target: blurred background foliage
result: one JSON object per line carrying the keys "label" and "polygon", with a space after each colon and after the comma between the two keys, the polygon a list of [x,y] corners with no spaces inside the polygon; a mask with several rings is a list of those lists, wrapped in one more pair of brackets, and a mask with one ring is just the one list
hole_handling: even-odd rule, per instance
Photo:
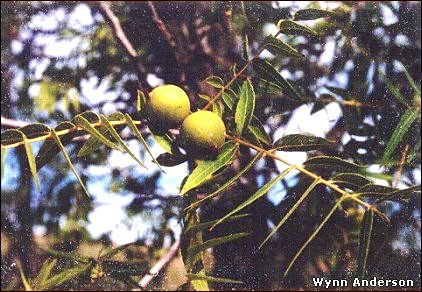
{"label": "blurred background foliage", "polygon": [[[54,126],[86,110],[107,114],[117,110],[136,116],[136,92],[137,88],[149,89],[161,83],[178,84],[187,90],[194,109],[202,103],[197,94],[212,95],[216,90],[202,80],[214,74],[228,80],[235,65],[239,69],[246,63],[242,50],[242,34],[247,33],[251,56],[255,55],[265,36],[274,31],[277,20],[291,17],[296,10],[305,6],[326,8],[327,3],[316,2],[281,4],[277,2],[245,2],[245,17],[238,2],[155,2],[155,9],[173,37],[172,43],[164,37],[153,20],[151,7],[145,2],[113,2],[111,7],[140,57],[135,62],[118,43],[98,4],[60,1],[2,2],[1,11],[1,116],[10,119],[44,123]],[[337,101],[341,114],[326,134],[327,138],[337,141],[337,151],[316,154],[334,154],[374,168],[376,172],[387,143],[406,108],[386,86],[384,75],[410,103],[417,99],[407,80],[402,66],[406,67],[414,80],[421,81],[421,11],[419,2],[349,2],[330,3],[339,16],[309,23],[321,33],[323,37],[281,36],[283,40],[298,49],[306,57],[301,59],[266,55],[273,65],[300,90],[303,100],[294,100],[276,88],[270,89],[257,78],[252,79],[258,95],[255,113],[271,136],[288,123],[296,109],[306,106],[314,113],[327,110],[333,99],[364,103],[371,106],[353,106]],[[275,202],[268,196],[249,207],[246,212],[252,215],[239,222],[226,222],[206,236],[218,237],[228,230],[235,232],[250,232],[251,236],[214,248],[206,262],[216,276],[243,280],[243,285],[214,284],[214,288],[273,289],[291,287],[310,288],[312,277],[349,278],[355,272],[360,222],[364,210],[346,202],[300,258],[286,279],[281,277],[287,263],[333,203],[333,194],[323,186],[315,188],[309,200],[305,202],[265,248],[257,250],[259,244],[310,183],[309,178],[298,174],[277,188],[279,200]],[[96,257],[102,249],[114,246],[109,233],[95,239],[86,228],[89,215],[96,207],[95,200],[87,200],[60,155],[42,169],[40,176],[43,185],[41,194],[34,188],[27,168],[25,155],[19,148],[8,152],[6,169],[12,173],[3,180],[1,193],[2,289],[22,287],[15,260],[19,258],[27,275],[33,279],[47,256],[45,248],[66,252],[76,251],[87,256]],[[112,265],[137,259],[146,264],[136,269],[132,279],[137,280],[179,235],[168,224],[178,219],[181,211],[177,197],[177,185],[173,185],[174,193],[170,194],[160,172],[139,172],[107,163],[112,151],[102,148],[87,156],[75,158],[83,141],[75,141],[68,149],[86,184],[105,184],[109,192],[130,200],[125,208],[129,218],[140,214],[149,230],[147,235],[140,235],[137,244],[120,254]],[[373,248],[369,258],[369,276],[399,279],[412,279],[420,288],[420,197],[405,204],[385,203],[381,207],[391,218],[391,227],[376,218],[374,225]],[[203,222],[220,218],[276,174],[277,166],[272,159],[265,159],[230,190],[204,205],[200,214]],[[402,166],[400,182],[404,186],[420,183],[420,128],[416,124],[406,135],[378,179],[394,185],[398,169]],[[165,273],[157,277],[151,287],[174,289],[183,283],[181,259],[176,258]],[[115,282],[109,277],[88,281],[80,277],[63,288],[125,289],[131,282]],[[252,158],[250,151],[242,148],[242,155],[224,175],[230,177]],[[402,149],[410,145],[414,155],[400,167]],[[68,262],[61,260],[56,271],[67,269]],[[41,227],[43,231],[40,235],[33,231]],[[2,124],[2,131],[10,126]]]}

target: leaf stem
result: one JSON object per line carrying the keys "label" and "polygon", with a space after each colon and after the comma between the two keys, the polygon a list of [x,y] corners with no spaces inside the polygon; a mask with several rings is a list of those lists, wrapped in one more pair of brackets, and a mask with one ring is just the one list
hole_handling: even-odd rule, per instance
{"label": "leaf stem", "polygon": [[[228,83],[222,87],[218,93],[201,109],[204,110],[208,110],[213,104],[216,101],[221,97],[225,90],[229,88],[235,80],[237,80],[247,69],[252,63],[254,59],[258,57],[266,48],[265,46],[262,46],[258,52],[257,51],[256,56],[248,60],[242,69],[240,69]],[[280,31],[279,31],[273,36],[276,37],[280,34]]]}
{"label": "leaf stem", "polygon": [[346,198],[352,199],[354,201],[363,206],[368,210],[372,210],[378,214],[382,218],[390,224],[390,219],[382,212],[373,206],[367,203],[356,197],[357,194],[352,194],[345,191],[341,189],[331,181],[322,178],[312,172],[309,171],[302,166],[299,166],[291,163],[278,156],[273,153],[277,149],[266,150],[263,148],[252,144],[237,137],[229,136],[231,135],[226,135],[226,139],[227,138],[236,142],[240,144],[244,145],[257,151],[264,152],[268,156],[273,158],[297,170],[310,177],[315,179],[319,179],[319,182],[325,185],[333,190],[337,192]]}
{"label": "leaf stem", "polygon": [[[12,144],[4,145],[3,146],[4,149],[13,148],[15,148],[26,143],[28,144],[31,143],[38,142],[53,138],[53,137],[52,133],[33,138],[29,139],[27,138],[24,143],[24,141],[17,142]],[[75,127],[59,131],[56,132],[57,136],[62,136],[68,134],[72,132],[84,130],[83,128],[79,126],[75,126]],[[122,120],[123,121],[109,121],[112,126],[124,125],[128,123],[127,122]],[[104,124],[100,122],[95,122],[97,123],[92,123],[90,124],[94,127],[99,127],[104,125]],[[132,122],[136,125],[140,125],[142,121],[134,121]]]}

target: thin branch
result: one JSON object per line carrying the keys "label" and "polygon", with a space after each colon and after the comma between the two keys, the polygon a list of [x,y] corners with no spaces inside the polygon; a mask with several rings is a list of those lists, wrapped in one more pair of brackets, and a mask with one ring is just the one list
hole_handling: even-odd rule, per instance
{"label": "thin branch", "polygon": [[239,138],[228,135],[226,135],[226,139],[227,138],[241,144],[258,151],[263,152],[268,156],[273,158],[295,169],[312,178],[317,179],[323,184],[342,195],[353,200],[367,209],[370,210],[372,209],[375,212],[386,221],[390,222],[389,218],[383,213],[373,206],[367,203],[356,197],[356,196],[360,194],[352,194],[345,191],[341,189],[331,181],[326,180],[309,171],[301,166],[293,164],[274,154],[275,149],[266,150],[258,146],[252,144]]}
{"label": "thin branch", "polygon": [[[23,141],[18,142],[2,146],[4,149],[13,148],[23,145],[26,143],[31,143],[38,142],[53,138],[52,134],[50,133],[48,134],[29,139],[26,139],[25,142]],[[58,136],[62,136],[70,133],[72,132],[81,131],[85,130],[82,127],[76,126],[75,127],[55,132]],[[110,121],[111,126],[123,125],[127,124],[127,121]],[[94,127],[99,127],[103,125],[100,121],[96,123],[92,123],[90,124]],[[140,125],[142,121],[133,121],[135,125]],[[2,126],[3,124],[3,118],[2,120]],[[16,121],[14,122],[18,122],[20,121]]]}
{"label": "thin branch", "polygon": [[[263,152],[270,157],[271,157],[284,163],[285,164],[294,168],[306,175],[310,177],[315,179],[319,178],[322,184],[341,194],[346,196],[351,199],[368,209],[372,209],[385,220],[389,223],[389,220],[387,216],[373,206],[363,201],[355,196],[357,194],[351,194],[341,189],[336,185],[333,182],[320,178],[315,174],[307,170],[301,166],[295,165],[281,158],[273,153],[276,149],[267,150],[243,140],[237,137],[226,135],[226,139],[227,138],[241,144],[258,151]],[[53,136],[51,134],[47,134],[42,136],[26,140],[27,143],[30,143],[42,141],[50,138]],[[55,132],[59,136],[65,135],[71,132],[83,130],[81,127],[76,126],[73,128]],[[5,148],[12,148],[17,147],[25,143],[22,141],[16,143],[3,146]],[[126,121],[109,121],[113,126],[126,124]],[[101,122],[100,122],[90,124],[93,126],[96,127],[102,126]],[[142,123],[139,121],[132,121],[138,125]]]}
{"label": "thin branch", "polygon": [[169,44],[173,49],[176,48],[176,43],[170,32],[165,24],[161,19],[158,14],[152,1],[148,1],[148,6],[151,12],[153,21],[157,26],[160,31]]}
{"label": "thin branch", "polygon": [[133,60],[135,65],[138,72],[139,81],[144,89],[149,89],[150,87],[146,81],[146,77],[147,73],[145,68],[143,64],[139,60],[139,56],[131,43],[122,29],[120,21],[110,8],[109,3],[102,1],[98,1],[99,5],[101,9],[101,11],[107,19],[111,26],[113,30],[114,35],[129,55]]}
{"label": "thin branch", "polygon": [[24,121],[11,119],[6,118],[2,116],[1,117],[1,125],[2,127],[13,128],[18,128],[26,126],[30,124],[30,123]]}
{"label": "thin branch", "polygon": [[173,243],[173,244],[168,251],[166,255],[157,262],[144,277],[140,280],[139,284],[141,288],[145,289],[148,285],[153,279],[153,278],[157,276],[162,269],[174,258],[178,251],[180,246],[180,241],[178,240]]}
{"label": "thin branch", "polygon": [[[9,119],[2,116],[1,117],[1,126],[7,128],[16,129],[32,124],[30,123],[25,121],[19,120]],[[82,136],[75,137],[71,140],[73,141],[84,141],[88,139],[90,135],[84,135]],[[129,140],[134,138],[136,137],[132,134],[122,134],[121,137],[124,140]],[[151,134],[150,130],[147,128],[143,128],[140,130],[142,135],[147,135]],[[177,135],[179,131],[175,130],[172,129],[168,131],[174,135]],[[135,121],[134,120],[135,124],[140,124],[140,121]]]}
{"label": "thin branch", "polygon": [[181,197],[177,195],[175,196],[167,196],[156,194],[141,194],[143,195],[139,195],[138,198],[148,200],[154,200],[156,199],[164,201],[176,201],[180,199]]}
{"label": "thin branch", "polygon": [[[218,93],[204,106],[202,110],[208,110],[213,104],[216,101],[223,95],[224,91],[230,87],[230,85],[242,75],[252,63],[254,59],[258,57],[262,51],[264,51],[266,47],[262,46],[260,50],[257,52],[256,56],[248,60],[247,62],[242,69],[240,69],[228,83],[224,85]],[[273,36],[276,37],[280,34],[280,31],[279,31]]]}
{"label": "thin branch", "polygon": [[121,27],[120,21],[119,20],[115,15],[109,6],[109,4],[105,2],[102,1],[99,3],[101,8],[104,12],[108,18],[112,25],[113,30],[116,37],[119,40],[122,45],[126,50],[126,51],[131,57],[135,58],[139,57],[130,41],[128,39]]}
{"label": "thin branch", "polygon": [[400,180],[404,165],[405,165],[410,147],[410,145],[408,144],[406,144],[402,154],[401,160],[400,160],[398,169],[395,175],[393,183],[393,187],[396,187]]}

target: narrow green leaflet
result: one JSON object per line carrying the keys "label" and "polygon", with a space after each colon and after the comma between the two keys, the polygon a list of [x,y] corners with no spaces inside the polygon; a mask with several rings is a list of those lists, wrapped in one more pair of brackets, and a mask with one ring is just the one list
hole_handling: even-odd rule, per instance
{"label": "narrow green leaflet", "polygon": [[390,181],[390,182],[394,180],[394,176],[389,174],[381,173],[376,173],[370,172],[366,170],[365,172],[364,170],[364,175],[371,178],[380,179],[388,181]]}
{"label": "narrow green leaflet", "polygon": [[290,95],[295,98],[301,99],[300,95],[288,81],[282,77],[272,65],[268,62],[262,59],[258,58],[253,58],[253,68],[256,73],[262,78],[275,83],[281,87],[284,93]]}
{"label": "narrow green leaflet", "polygon": [[[94,127],[91,124],[87,119],[80,115],[78,115],[72,120],[76,123],[75,124],[81,127],[94,137],[100,141],[107,146],[111,148],[119,151],[123,152],[125,151],[112,142],[107,138],[105,137],[103,133],[102,133]],[[82,156],[79,154],[78,152],[78,156]],[[105,131],[107,131],[105,127]]]}
{"label": "narrow green leaflet", "polygon": [[340,205],[343,201],[343,200],[347,198],[346,196],[342,196],[332,208],[329,212],[324,219],[316,229],[310,236],[307,240],[301,247],[290,262],[284,274],[284,278],[287,275],[291,268],[294,264],[303,251],[315,237],[319,232],[325,225]]}
{"label": "narrow green leaflet", "polygon": [[[2,147],[8,145],[23,141],[30,169],[35,181],[37,189],[41,192],[41,188],[37,172],[36,161],[34,157],[30,143],[28,141],[27,134],[32,138],[49,134],[49,129],[47,126],[40,124],[35,124],[20,128],[19,130],[11,129],[5,131],[1,133],[2,155],[2,175],[3,177],[4,163],[4,157],[5,149]],[[20,130],[23,129],[23,131]]]}
{"label": "narrow green leaflet", "polygon": [[133,245],[136,245],[140,243],[141,242],[136,241],[134,242],[128,243],[109,250],[103,253],[99,258],[100,259],[108,259],[112,257],[122,251]]}
{"label": "narrow green leaflet", "polygon": [[218,220],[211,228],[212,229],[223,222],[231,216],[251,204],[255,201],[263,196],[273,187],[289,173],[293,168],[289,167],[276,177],[271,180],[240,205]]}
{"label": "narrow green leaflet", "polygon": [[27,139],[24,133],[21,132],[23,139],[26,153],[30,169],[38,190],[41,191],[41,187],[37,171],[36,163],[35,158],[32,151],[32,148],[29,142],[27,142]]}
{"label": "narrow green leaflet", "polygon": [[397,189],[390,187],[381,185],[377,185],[372,183],[368,183],[370,184],[365,185],[358,190],[358,193],[362,196],[372,197],[377,198],[383,197],[384,195],[389,194],[397,190]]}
{"label": "narrow green leaflet", "polygon": [[421,111],[417,108],[409,108],[403,115],[399,123],[393,133],[387,145],[386,149],[382,158],[382,161],[387,161],[391,156],[396,148],[403,139],[404,135],[406,134],[410,127],[413,123],[418,117]]}
{"label": "narrow green leaflet", "polygon": [[250,24],[247,16],[246,13],[244,5],[244,1],[240,1],[240,3],[242,14],[243,17],[241,19],[243,20],[241,20],[244,24],[245,25],[241,32],[243,48],[243,59],[245,60],[249,60],[249,47],[248,34],[247,36],[248,29],[246,28],[250,27]]}
{"label": "narrow green leaflet", "polygon": [[15,258],[15,261],[18,269],[20,273],[21,279],[25,289],[25,291],[33,291],[33,290],[23,270],[23,268],[19,259],[17,258]]}
{"label": "narrow green leaflet", "polygon": [[38,123],[34,123],[20,128],[18,130],[24,133],[27,138],[30,139],[36,138],[38,137],[45,136],[50,134],[50,128],[47,126],[43,124]]}
{"label": "narrow green leaflet", "polygon": [[219,154],[215,160],[207,160],[200,163],[196,167],[189,176],[185,182],[179,194],[182,196],[187,192],[192,189],[198,186],[208,179],[211,175],[226,165],[231,162],[236,152],[238,147],[236,143],[230,142],[226,142],[221,148]]}
{"label": "narrow green leaflet", "polygon": [[118,275],[126,277],[131,276],[138,276],[143,273],[147,273],[149,266],[147,260],[130,260],[120,261],[108,259],[101,260],[101,267],[106,275],[110,275],[118,276]]}
{"label": "narrow green leaflet", "polygon": [[160,154],[156,159],[160,165],[164,166],[169,167],[175,166],[183,163],[187,161],[187,159],[188,159],[186,155],[174,155],[167,152],[166,153]]}
{"label": "narrow green leaflet", "polygon": [[270,233],[260,245],[259,248],[262,248],[265,244],[283,225],[287,220],[299,206],[304,200],[320,181],[319,177],[318,179],[317,178],[313,182],[296,202],[289,210],[287,213],[278,224]]}
{"label": "narrow green leaflet", "polygon": [[248,126],[252,117],[255,106],[255,93],[252,85],[250,81],[246,80],[243,84],[241,89],[240,96],[239,100],[236,107],[235,116],[236,130],[239,135],[241,135],[246,127]]}
{"label": "narrow green leaflet", "polygon": [[374,215],[374,211],[371,209],[366,211],[363,220],[361,224],[361,228],[359,242],[358,263],[357,272],[357,276],[363,279],[366,277],[367,261],[369,253],[372,232]]}
{"label": "narrow green leaflet", "polygon": [[342,97],[347,100],[356,100],[356,98],[347,90],[342,88],[329,86],[326,86],[326,88],[336,95]]}
{"label": "narrow green leaflet", "polygon": [[224,103],[230,110],[231,112],[233,109],[235,104],[237,99],[238,99],[235,92],[234,91],[230,89],[226,89],[222,95],[222,99]]}
{"label": "narrow green leaflet", "polygon": [[[195,256],[188,256],[188,249],[193,246],[201,245],[203,243],[202,232],[189,233],[183,232],[181,238],[181,253],[183,260],[185,269],[187,273],[196,274],[206,275],[204,264],[204,252],[197,253]],[[183,216],[183,225],[187,228],[200,224],[199,217],[196,210],[192,210]],[[208,283],[206,280],[192,280],[190,283],[195,290],[200,290],[205,291],[209,290]],[[189,202],[191,199],[189,197],[185,200]]]}
{"label": "narrow green leaflet", "polygon": [[224,107],[223,103],[219,100],[218,100],[212,104],[212,112],[216,114],[221,118],[223,115],[224,111]]}
{"label": "narrow green leaflet", "polygon": [[[54,140],[48,138],[42,145],[36,156],[36,162],[38,170],[40,169],[50,161],[60,152],[60,148]],[[65,121],[67,122],[62,122],[53,129],[57,132],[72,129],[76,127],[73,123]],[[67,134],[62,136],[61,137],[61,141],[64,146],[71,142],[71,141],[77,134],[77,132],[71,132]]]}
{"label": "narrow green leaflet", "polygon": [[325,107],[325,104],[323,102],[317,101],[316,101],[313,106],[310,113],[311,115],[319,111]]}
{"label": "narrow green leaflet", "polygon": [[335,13],[334,12],[325,10],[312,8],[307,8],[309,9],[303,9],[296,12],[294,16],[294,20],[311,20],[328,17],[335,15]]}
{"label": "narrow green leaflet", "polygon": [[207,102],[211,100],[211,97],[207,95],[202,94],[198,94],[198,97],[204,100],[204,101],[208,101]]}
{"label": "narrow green leaflet", "polygon": [[342,159],[338,157],[328,156],[315,156],[305,161],[304,166],[308,169],[326,169],[343,171],[354,172],[359,172],[363,170],[363,167],[354,163]]}
{"label": "narrow green leaflet", "polygon": [[61,259],[72,260],[81,263],[89,263],[90,259],[90,258],[79,254],[75,252],[62,252],[54,250],[48,249],[41,249],[45,252],[51,256],[57,258]]}
{"label": "narrow green leaflet", "polygon": [[275,37],[271,36],[267,36],[264,40],[266,49],[272,53],[273,55],[277,55],[289,57],[303,57],[303,55],[294,48],[288,44]]}
{"label": "narrow green leaflet", "polygon": [[1,180],[2,180],[4,173],[4,164],[5,160],[6,148],[5,149],[3,145],[1,145]]}
{"label": "narrow green leaflet", "polygon": [[128,124],[131,129],[140,142],[143,144],[146,149],[148,153],[151,157],[154,163],[156,163],[159,168],[163,173],[164,171],[156,159],[153,155],[147,143],[138,129],[135,124],[134,124],[132,119],[129,114],[125,114],[125,117]]}
{"label": "narrow green leaflet", "polygon": [[253,167],[254,164],[262,157],[263,153],[261,152],[260,152],[241,170],[234,176],[215,191],[212,193],[201,199],[200,200],[193,203],[186,208],[187,209],[195,208],[205,201],[210,199],[216,196],[220,193],[228,188],[233,184],[246,172]]}
{"label": "narrow green leaflet", "polygon": [[315,36],[318,36],[318,33],[310,28],[304,25],[298,23],[291,20],[285,20],[283,19],[278,22],[277,26],[281,33],[291,35]]}
{"label": "narrow green leaflet", "polygon": [[152,131],[152,135],[156,143],[162,147],[166,152],[171,154],[175,154],[179,153],[173,145],[173,141],[169,135],[165,133],[156,133]]}
{"label": "narrow green leaflet", "polygon": [[242,138],[252,144],[262,148],[263,146],[263,145],[259,139],[251,132],[249,128],[246,128],[242,136]]}
{"label": "narrow green leaflet", "polygon": [[356,190],[366,185],[371,183],[371,181],[364,176],[360,174],[352,173],[341,173],[334,176],[331,180],[331,181],[341,187],[346,187],[353,190]]}
{"label": "narrow green leaflet", "polygon": [[250,233],[245,233],[241,232],[243,233],[237,233],[221,237],[211,239],[202,243],[203,244],[194,245],[188,248],[187,251],[187,256],[188,260],[187,260],[189,263],[189,258],[193,257],[199,253],[204,251],[208,249],[237,239],[248,236],[249,234]]}
{"label": "narrow green leaflet", "polygon": [[416,84],[414,80],[411,76],[407,69],[404,65],[402,65],[407,79],[410,85],[414,91],[417,95],[421,96],[421,94],[420,90]]}
{"label": "narrow green leaflet", "polygon": [[306,135],[298,134],[294,134],[290,135],[287,135],[281,138],[274,143],[274,149],[281,151],[308,151],[325,149],[329,148],[333,148],[334,142],[320,137]]}
{"label": "narrow green leaflet", "polygon": [[221,77],[215,76],[211,76],[205,79],[206,84],[207,83],[214,87],[219,88],[223,88],[224,86],[224,82]]}
{"label": "narrow green leaflet", "polygon": [[[76,116],[80,116],[84,118],[90,122],[91,123],[96,123],[100,122],[100,119],[98,114],[94,112],[90,111],[86,111],[84,112],[79,114]],[[73,124],[74,123],[74,119],[72,119]]]}
{"label": "narrow green leaflet", "polygon": [[187,275],[186,273],[186,278],[191,281],[194,280],[205,280],[209,282],[221,283],[238,284],[243,284],[243,282],[241,281],[234,280],[225,278],[221,278],[209,276],[198,274],[194,274],[188,273]]}
{"label": "narrow green leaflet", "polygon": [[272,144],[272,140],[271,138],[265,130],[264,127],[257,117],[253,115],[250,123],[248,127],[248,129],[258,140],[266,145],[270,145]]}
{"label": "narrow green leaflet", "polygon": [[24,141],[23,140],[22,135],[18,130],[14,129],[7,129],[1,133],[1,145],[6,146],[12,144],[13,144]]}
{"label": "narrow green leaflet", "polygon": [[394,191],[389,193],[384,197],[377,199],[377,202],[387,201],[387,200],[391,201],[395,201],[402,202],[417,197],[420,199],[421,195],[421,185],[417,185],[408,188]]}
{"label": "narrow green leaflet", "polygon": [[56,143],[59,147],[63,154],[68,164],[78,181],[81,186],[88,197],[91,197],[89,193],[82,180],[78,174],[75,168],[72,163],[70,158],[65,149],[59,137],[56,133],[55,130],[52,130],[52,135]]}
{"label": "narrow green leaflet", "polygon": [[142,112],[143,109],[146,101],[144,93],[140,90],[138,88],[137,93],[137,101],[136,106],[137,112]]}
{"label": "narrow green leaflet", "polygon": [[272,82],[266,81],[268,80],[261,79],[259,82],[258,86],[259,94],[265,97],[267,95],[276,95],[277,97],[279,96],[282,89],[281,87]]}
{"label": "narrow green leaflet", "polygon": [[407,163],[411,163],[418,155],[419,154],[420,156],[421,148],[421,138],[420,136],[418,140],[411,151],[409,152],[407,160]]}
{"label": "narrow green leaflet", "polygon": [[381,77],[383,78],[384,82],[389,90],[396,99],[404,105],[408,107],[410,106],[409,102],[403,97],[397,88],[397,87],[392,84],[386,77],[383,73],[380,73]]}
{"label": "narrow green leaflet", "polygon": [[91,266],[90,264],[86,264],[84,265],[80,265],[70,269],[64,271],[52,277],[46,281],[45,281],[40,290],[45,290],[54,287],[58,286],[75,278],[84,272],[88,270]]}
{"label": "narrow green leaflet", "polygon": [[40,271],[34,280],[34,287],[36,290],[40,290],[40,288],[50,276],[52,270],[56,264],[57,263],[57,259],[51,259],[53,260],[47,259],[43,264],[40,270]]}
{"label": "narrow green leaflet", "polygon": [[[191,225],[186,228],[184,232],[187,234],[188,233],[194,233],[203,231],[208,229],[214,225],[217,221],[219,219],[211,221],[202,223],[200,223],[195,225]],[[241,214],[239,215],[235,215],[226,220],[228,221],[233,221],[244,218],[250,216],[250,214]]]}
{"label": "narrow green leaflet", "polygon": [[[128,147],[122,139],[118,133],[108,120],[104,115],[100,115],[101,121],[106,127],[107,128],[109,132],[113,137],[123,148],[141,167],[147,168],[144,164],[144,163],[139,160]],[[122,119],[124,119],[124,115],[122,114],[121,113]]]}

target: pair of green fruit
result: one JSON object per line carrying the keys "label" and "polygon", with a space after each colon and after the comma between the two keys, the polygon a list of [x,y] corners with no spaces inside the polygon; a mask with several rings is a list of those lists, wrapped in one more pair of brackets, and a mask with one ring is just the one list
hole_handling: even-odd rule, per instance
{"label": "pair of green fruit", "polygon": [[178,139],[182,147],[191,154],[205,153],[210,152],[215,152],[221,147],[225,140],[226,129],[224,123],[218,115],[212,112],[202,110],[192,113],[190,111],[190,101],[185,91],[179,87],[174,85],[163,85],[153,89],[150,93],[146,105],[146,112],[149,119],[154,125],[162,129],[168,129],[178,127],[181,123],[180,136]]}

